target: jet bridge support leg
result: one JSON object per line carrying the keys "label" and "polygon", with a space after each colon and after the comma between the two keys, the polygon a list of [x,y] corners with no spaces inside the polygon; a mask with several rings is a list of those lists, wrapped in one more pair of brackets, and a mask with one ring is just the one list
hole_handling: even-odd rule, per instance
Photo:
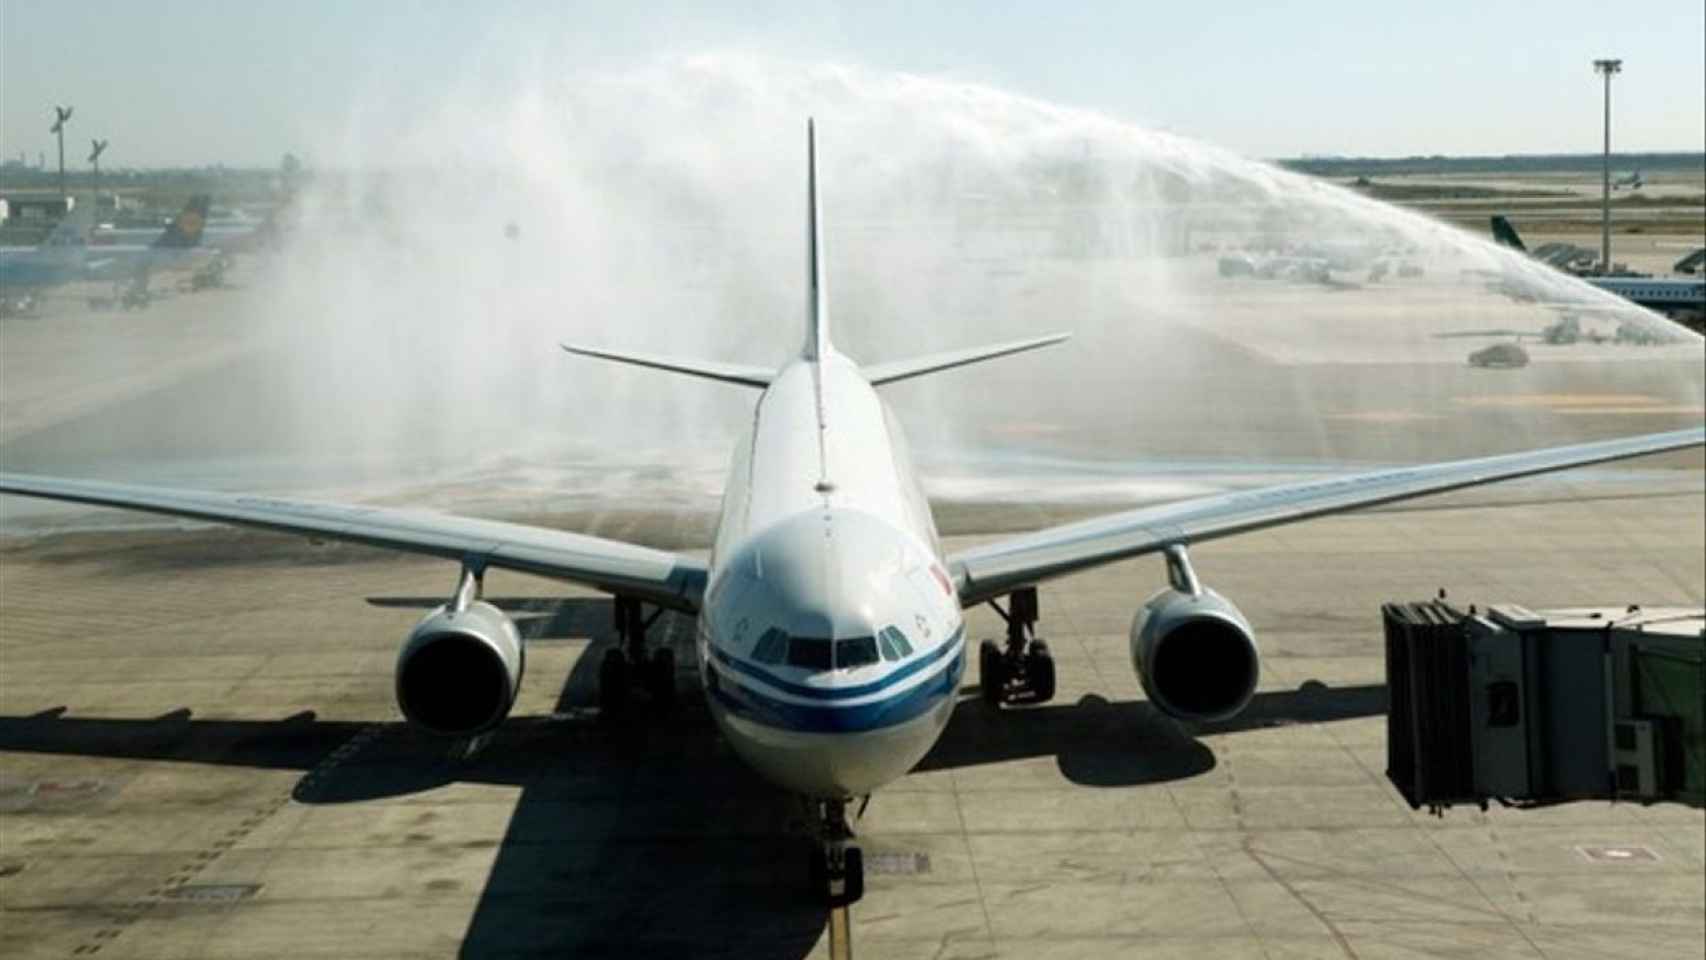
{"label": "jet bridge support leg", "polygon": [[599,677],[599,703],[606,714],[614,715],[626,707],[633,685],[644,686],[657,706],[673,704],[675,692],[675,657],[673,647],[666,642],[648,651],[647,634],[664,612],[662,607],[655,607],[649,616],[645,615],[641,600],[621,596],[614,598],[613,613],[616,644],[604,654]]}
{"label": "jet bridge support leg", "polygon": [[983,640],[979,649],[980,683],[985,700],[992,705],[1047,702],[1053,698],[1056,685],[1054,663],[1047,642],[1035,635],[1035,625],[1040,616],[1036,587],[1025,587],[1008,594],[1008,607],[1004,609],[992,599],[990,606],[1006,621],[1007,633],[1004,646],[988,639]]}

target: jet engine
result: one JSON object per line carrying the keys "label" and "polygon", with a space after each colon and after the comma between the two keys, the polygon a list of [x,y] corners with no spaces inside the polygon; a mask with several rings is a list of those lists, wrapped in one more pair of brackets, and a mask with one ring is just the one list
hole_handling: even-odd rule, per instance
{"label": "jet engine", "polygon": [[524,668],[524,653],[518,629],[504,613],[484,601],[471,601],[457,609],[445,604],[432,611],[411,631],[400,652],[396,670],[395,688],[398,704],[409,721],[433,733],[454,736],[478,734],[497,725],[507,716],[517,695]]}
{"label": "jet engine", "polygon": [[1225,720],[1239,713],[1250,701],[1258,681],[1259,657],[1252,629],[1240,611],[1229,601],[1212,590],[1198,586],[1191,592],[1174,586],[1154,594],[1136,614],[1130,630],[1130,647],[1134,668],[1152,704],[1174,718],[1201,721]]}

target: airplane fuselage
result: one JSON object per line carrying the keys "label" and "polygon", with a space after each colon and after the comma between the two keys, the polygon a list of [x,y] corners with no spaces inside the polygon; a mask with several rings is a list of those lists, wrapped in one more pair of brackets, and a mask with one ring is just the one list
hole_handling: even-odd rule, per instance
{"label": "airplane fuselage", "polygon": [[1595,277],[1587,279],[1591,285],[1629,300],[1640,306],[1660,312],[1685,311],[1706,312],[1706,281],[1701,280],[1639,277]]}
{"label": "airplane fuselage", "polygon": [[795,361],[780,372],[756,403],[753,423],[734,451],[696,634],[699,667],[711,713],[736,752],[767,778],[799,794],[828,799],[862,795],[905,774],[929,751],[951,716],[965,667],[965,632],[958,599],[945,571],[936,530],[897,420],[853,362],[831,349],[820,362]]}

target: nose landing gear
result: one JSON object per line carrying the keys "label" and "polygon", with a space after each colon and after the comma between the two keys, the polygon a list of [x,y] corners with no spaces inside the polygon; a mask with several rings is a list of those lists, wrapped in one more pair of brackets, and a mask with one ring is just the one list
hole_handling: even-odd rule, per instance
{"label": "nose landing gear", "polygon": [[656,705],[665,706],[673,704],[675,697],[675,657],[673,648],[666,643],[648,651],[645,634],[664,612],[660,606],[648,616],[643,616],[640,600],[618,596],[613,603],[617,646],[605,652],[599,671],[599,704],[606,715],[614,715],[626,707],[633,688],[637,685],[647,690]]}
{"label": "nose landing gear", "polygon": [[862,849],[853,843],[854,835],[846,817],[846,801],[842,800],[810,801],[815,808],[816,830],[813,847],[808,853],[808,886],[814,897],[821,898],[825,905],[832,908],[848,906],[862,899],[864,888],[864,870]]}
{"label": "nose landing gear", "polygon": [[1008,609],[1004,610],[993,600],[989,604],[1007,623],[1007,635],[1004,647],[989,639],[982,641],[979,648],[980,685],[983,697],[989,705],[1042,703],[1053,699],[1056,687],[1055,665],[1047,642],[1035,636],[1035,627],[1038,617],[1038,601],[1035,587],[1018,589],[1009,595]]}

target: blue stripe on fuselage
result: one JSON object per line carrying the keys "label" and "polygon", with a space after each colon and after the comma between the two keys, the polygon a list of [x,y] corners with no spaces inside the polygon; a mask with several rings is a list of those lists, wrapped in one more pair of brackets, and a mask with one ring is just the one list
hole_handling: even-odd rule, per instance
{"label": "blue stripe on fuselage", "polygon": [[841,687],[813,687],[787,681],[752,663],[732,656],[714,644],[710,644],[710,651],[717,662],[777,689],[796,696],[833,702],[867,696],[892,686],[936,663],[956,649],[965,632],[962,624],[940,646],[910,662],[902,665],[877,680],[855,686]]}
{"label": "blue stripe on fuselage", "polygon": [[940,673],[911,689],[887,698],[863,704],[830,706],[796,704],[769,696],[738,680],[729,683],[713,668],[707,671],[708,692],[727,710],[752,722],[791,731],[819,733],[854,733],[871,731],[900,724],[927,713],[944,698],[955,696],[964,671],[965,657],[957,642],[943,644],[943,650],[953,650],[952,659]]}

